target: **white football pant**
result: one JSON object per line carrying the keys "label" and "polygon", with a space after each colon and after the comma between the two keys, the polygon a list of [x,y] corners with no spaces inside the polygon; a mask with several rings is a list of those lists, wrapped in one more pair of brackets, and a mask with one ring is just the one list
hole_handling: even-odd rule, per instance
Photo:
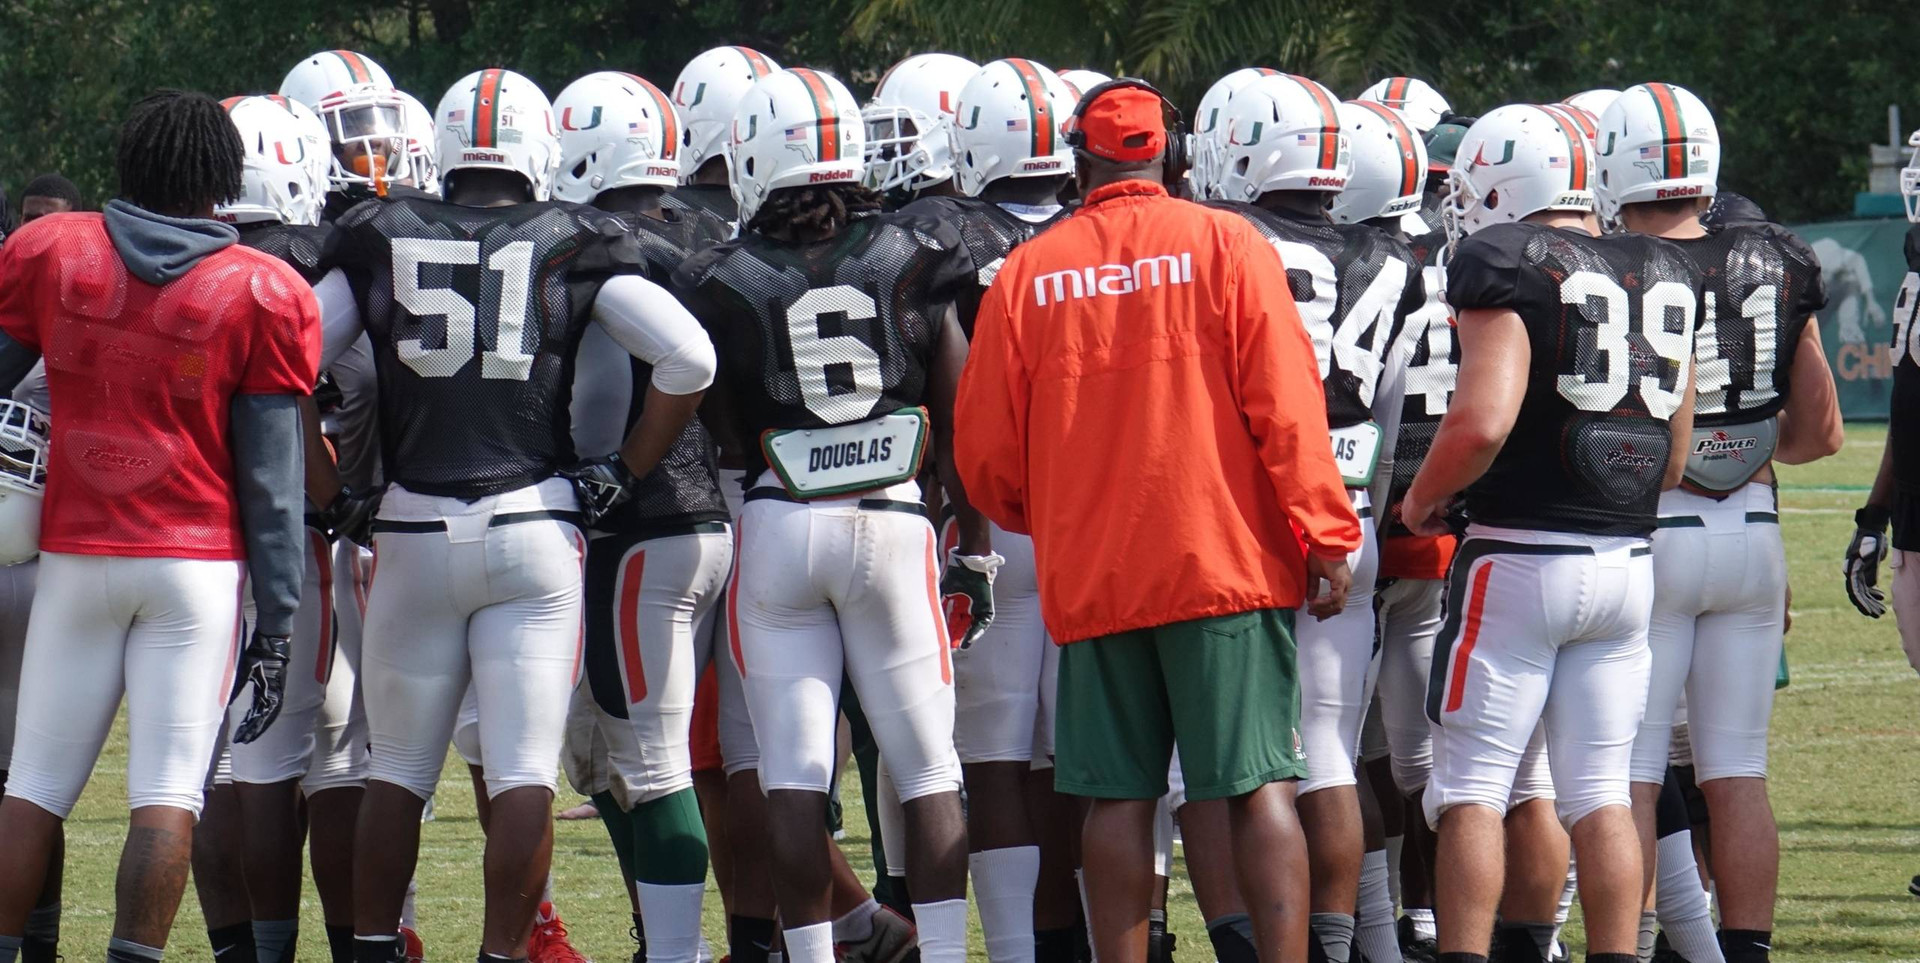
{"label": "white football pant", "polygon": [[1431,726],[1424,709],[1435,639],[1442,625],[1446,580],[1401,578],[1377,589],[1376,608],[1381,653],[1377,687],[1381,718],[1386,733],[1395,784],[1401,793],[1409,796],[1425,788],[1432,765]]}
{"label": "white football pant", "polygon": [[11,566],[0,567],[0,773],[6,772],[10,765],[21,668],[38,564],[35,559]]}
{"label": "white football pant", "polygon": [[80,555],[43,552],[21,669],[17,720],[7,793],[65,819],[86,784],[125,695],[128,742],[127,788],[130,807],[167,806],[199,814],[203,791],[232,686],[240,648],[243,562]]}
{"label": "white football pant", "polygon": [[1659,528],[1653,536],[1653,565],[1656,587],[1649,637],[1653,665],[1646,713],[1637,737],[1633,757],[1633,781],[1659,785],[1665,781],[1675,711],[1685,693],[1697,781],[1766,776],[1770,716],[1784,633],[1787,564],[1772,486],[1752,482],[1722,501],[1675,489],[1661,495]]}
{"label": "white football pant", "polygon": [[1474,526],[1461,544],[1450,569],[1447,620],[1437,641],[1427,700],[1428,718],[1434,723],[1432,772],[1424,799],[1428,823],[1437,827],[1442,815],[1455,805],[1478,804],[1504,814],[1512,799],[1517,772],[1541,720],[1545,719],[1549,762],[1560,819],[1569,828],[1600,807],[1628,805],[1632,745],[1644,712],[1651,660],[1646,639],[1652,600],[1652,555],[1646,539],[1528,531]]}
{"label": "white football pant", "polygon": [[[957,708],[954,741],[961,761],[966,764],[1005,761],[1030,762],[1051,756],[1054,702],[1058,670],[1058,650],[1042,620],[1032,538],[1006,532],[995,525],[991,531],[992,549],[1007,560],[997,572],[993,587],[995,619],[990,628],[968,648],[954,652],[954,689]],[[954,521],[946,525],[946,545],[958,536]]]}
{"label": "white football pant", "polygon": [[575,512],[577,503],[568,481],[554,477],[534,486],[473,501],[422,495],[395,485],[388,490],[375,525],[376,568],[368,602],[362,658],[362,686],[371,741],[369,777],[405,788],[424,799],[431,799],[469,680],[476,695],[479,742],[489,798],[518,787],[555,788],[571,691],[578,677],[581,648],[581,593],[585,540],[574,523],[552,515]]}
{"label": "white football pant", "polygon": [[1920,673],[1920,553],[1894,550],[1890,553],[1891,577],[1891,603],[1901,636],[1902,646],[1913,668]]}
{"label": "white football pant", "polygon": [[1333,787],[1355,785],[1355,765],[1363,722],[1375,678],[1374,590],[1378,563],[1378,545],[1367,491],[1349,489],[1354,508],[1360,516],[1362,546],[1347,557],[1352,580],[1343,612],[1322,622],[1302,607],[1296,612],[1295,629],[1297,639],[1301,714],[1299,730],[1310,772],[1298,789],[1301,795]]}

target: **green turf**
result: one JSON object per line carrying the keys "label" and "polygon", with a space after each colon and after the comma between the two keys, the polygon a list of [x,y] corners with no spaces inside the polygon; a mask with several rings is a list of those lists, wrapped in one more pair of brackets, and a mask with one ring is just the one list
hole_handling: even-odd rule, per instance
{"label": "green turf", "polygon": [[[1858,616],[1846,601],[1837,572],[1852,520],[1878,459],[1885,430],[1876,426],[1853,429],[1841,454],[1817,465],[1783,469],[1783,522],[1795,592],[1794,625],[1788,640],[1794,683],[1778,699],[1773,738],[1774,797],[1784,848],[1776,951],[1782,960],[1920,959],[1920,903],[1906,894],[1907,880],[1920,869],[1920,687],[1901,654],[1891,617],[1875,623]],[[481,840],[464,768],[451,759],[438,798],[438,819],[424,828],[420,874],[420,916],[431,959],[471,960],[477,948]],[[71,961],[101,959],[111,923],[112,872],[124,827],[124,738],[117,732],[69,826],[64,952]],[[555,864],[557,900],[579,947],[606,963],[628,957],[628,905],[604,831],[597,822],[559,823]],[[1182,940],[1178,960],[1210,959],[1189,886],[1180,878],[1172,884],[1172,927]],[[169,955],[176,959],[209,959],[198,908],[190,894],[181,910]],[[845,848],[856,867],[871,869],[858,787],[848,785]],[[309,893],[303,908],[303,960],[326,958],[317,902]],[[724,945],[717,893],[709,895],[707,935],[717,948]],[[973,955],[984,959],[976,931]]]}

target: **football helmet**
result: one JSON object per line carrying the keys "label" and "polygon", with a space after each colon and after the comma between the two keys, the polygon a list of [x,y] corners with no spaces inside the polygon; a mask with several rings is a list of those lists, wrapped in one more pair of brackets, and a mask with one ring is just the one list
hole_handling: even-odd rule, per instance
{"label": "football helmet", "polygon": [[1538,106],[1516,104],[1497,108],[1476,121],[1461,140],[1448,176],[1449,190],[1444,207],[1449,235],[1459,237],[1495,223],[1515,222],[1537,211],[1556,210],[1590,213],[1594,206],[1588,149],[1581,135],[1568,121]]}
{"label": "football helmet", "polygon": [[436,155],[437,148],[435,127],[432,114],[418,99],[403,91],[398,91],[402,104],[402,122],[407,141],[408,168],[411,172],[409,185],[419,190],[437,195],[439,191],[439,173]]}
{"label": "football helmet", "polygon": [[534,201],[546,201],[562,155],[550,103],[542,91],[526,77],[504,68],[490,68],[471,73],[454,84],[441,99],[435,113],[437,127],[436,152],[440,166],[442,187],[455,171],[489,169],[515,172],[528,180]]}
{"label": "football helmet", "polygon": [[1219,167],[1214,185],[1216,197],[1249,203],[1268,191],[1306,191],[1339,192],[1345,188],[1351,168],[1349,139],[1341,128],[1335,96],[1326,87],[1310,79],[1289,73],[1257,78],[1233,95],[1214,130]]}
{"label": "football helmet", "polygon": [[1341,131],[1350,144],[1351,168],[1346,187],[1334,198],[1328,213],[1336,222],[1356,223],[1382,217],[1391,217],[1418,210],[1422,202],[1428,163],[1425,144],[1396,111],[1374,101],[1347,101],[1337,106]]}
{"label": "football helmet", "polygon": [[1073,103],[1077,104],[1087,91],[1112,80],[1112,76],[1090,69],[1078,68],[1058,71],[1057,75],[1067,89]]}
{"label": "football helmet", "polygon": [[1581,108],[1598,117],[1620,96],[1621,91],[1608,88],[1596,88],[1570,95],[1564,98],[1561,103]]}
{"label": "football helmet", "polygon": [[1900,172],[1900,189],[1908,220],[1913,223],[1920,223],[1920,129],[1909,136],[1908,146],[1915,149],[1907,164]]}
{"label": "football helmet", "polygon": [[27,404],[9,399],[0,399],[0,565],[15,565],[37,556],[47,451],[48,422],[44,414]]}
{"label": "football helmet", "polygon": [[997,179],[1070,175],[1074,168],[1072,148],[1067,144],[1063,128],[1076,102],[1066,86],[1049,68],[1025,58],[1007,58],[984,65],[962,88],[954,122],[954,149],[960,188],[968,196],[978,196],[988,184]]}
{"label": "football helmet", "polygon": [[960,90],[980,68],[971,60],[944,53],[929,53],[912,56],[894,65],[881,78],[870,103],[861,111],[866,128],[866,183],[881,192],[895,189],[918,190],[944,181],[954,176],[952,129],[954,110]]}
{"label": "football helmet", "polygon": [[664,92],[643,78],[623,72],[601,71],[577,79],[562,91],[553,105],[559,123],[562,166],[554,182],[553,195],[562,200],[586,204],[603,191],[632,186],[672,187],[679,182],[680,119]]}
{"label": "football helmet", "polygon": [[1591,148],[1595,145],[1598,128],[1598,116],[1581,107],[1565,103],[1541,104],[1540,106],[1573,124]]}
{"label": "football helmet", "polygon": [[1218,162],[1216,131],[1220,132],[1224,109],[1237,91],[1258,78],[1279,74],[1276,69],[1264,67],[1248,67],[1233,71],[1211,85],[1200,101],[1194,117],[1193,130],[1190,135],[1189,154],[1192,164],[1189,175],[1196,197],[1202,199],[1216,197]]}
{"label": "football helmet", "polygon": [[280,85],[279,93],[303,104],[317,112],[322,99],[329,95],[366,84],[392,89],[393,85],[389,75],[379,64],[359,53],[348,50],[331,50],[316,53],[297,64],[287,74]]}
{"label": "football helmet", "polygon": [[769,194],[783,188],[832,183],[857,183],[864,172],[864,127],[857,102],[842,83],[830,75],[808,68],[791,68],[770,74],[755,83],[740,100],[731,128],[729,151],[732,193],[739,207],[739,224],[749,224]]}
{"label": "football helmet", "polygon": [[327,188],[328,157],[327,141],[319,119],[298,102],[279,95],[229,98],[222,103],[239,132],[244,148],[241,195],[229,202],[215,207],[216,218],[231,223],[277,222],[301,225],[318,225]]}
{"label": "football helmet", "polygon": [[708,159],[728,156],[729,130],[740,99],[755,82],[781,69],[771,58],[745,46],[725,46],[711,49],[695,56],[680,73],[672,90],[672,101],[682,120],[681,181],[687,183]]}
{"label": "football helmet", "polygon": [[1712,112],[1693,94],[1680,86],[1663,83],[1639,84],[1623,92],[1603,113],[1599,123],[1595,191],[1602,219],[1615,220],[1623,204],[1691,197],[1712,198],[1716,191],[1721,146]]}
{"label": "football helmet", "polygon": [[1401,113],[1406,122],[1418,132],[1424,134],[1439,124],[1452,110],[1449,102],[1426,81],[1410,77],[1390,77],[1374,83],[1355,99],[1380,103]]}

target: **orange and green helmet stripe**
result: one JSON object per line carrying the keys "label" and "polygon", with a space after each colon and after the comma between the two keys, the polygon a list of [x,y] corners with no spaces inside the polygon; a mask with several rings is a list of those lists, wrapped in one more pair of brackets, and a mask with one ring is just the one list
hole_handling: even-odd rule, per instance
{"label": "orange and green helmet stripe", "polygon": [[497,146],[498,99],[504,69],[489,68],[482,71],[476,85],[472,107],[471,126],[472,133],[471,146],[490,148]]}
{"label": "orange and green helmet stripe", "polygon": [[680,146],[677,112],[668,98],[658,87],[646,79],[630,73],[623,73],[627,78],[638,86],[654,103],[656,112],[660,115],[662,127],[661,144],[661,160],[671,160],[677,158]]}
{"label": "orange and green helmet stripe", "polygon": [[1038,66],[1029,60],[1021,58],[1006,58],[1005,63],[1012,67],[1025,89],[1030,117],[1031,157],[1042,157],[1054,153],[1057,148],[1055,141],[1058,118],[1055,117],[1054,106]]}
{"label": "orange and green helmet stripe", "polygon": [[1321,113],[1322,123],[1320,131],[1320,157],[1318,166],[1322,169],[1333,169],[1338,162],[1338,148],[1339,122],[1335,103],[1325,88],[1311,79],[1298,75],[1289,75],[1312,96]]}
{"label": "orange and green helmet stripe", "polygon": [[1415,136],[1396,111],[1380,103],[1369,101],[1355,101],[1359,106],[1370,111],[1383,120],[1395,141],[1396,147],[1402,159],[1402,178],[1396,197],[1404,197],[1421,192],[1421,176],[1418,162],[1419,156],[1415,146]]}
{"label": "orange and green helmet stripe", "polygon": [[755,80],[764,77],[773,72],[773,67],[770,61],[758,51],[748,47],[735,45],[733,49],[742,55],[747,60]]}
{"label": "orange and green helmet stripe", "polygon": [[1555,110],[1551,105],[1542,105],[1541,109],[1552,119],[1565,139],[1566,147],[1569,152],[1569,189],[1575,191],[1585,191],[1590,189],[1589,184],[1587,141],[1567,115],[1570,111]]}
{"label": "orange and green helmet stripe", "polygon": [[792,68],[791,72],[801,80],[812,99],[818,121],[815,126],[816,144],[816,162],[822,163],[840,161],[840,119],[834,103],[833,94],[825,79],[811,68]]}
{"label": "orange and green helmet stripe", "polygon": [[1404,77],[1393,77],[1388,80],[1387,87],[1382,99],[1383,104],[1395,108],[1404,108],[1410,82],[1410,78]]}
{"label": "orange and green helmet stripe", "polygon": [[332,55],[340,59],[347,69],[354,83],[361,84],[373,82],[373,75],[364,58],[355,51],[341,49],[332,51]]}
{"label": "orange and green helmet stripe", "polygon": [[1684,178],[1687,174],[1687,159],[1686,155],[1687,139],[1683,118],[1677,97],[1671,87],[1664,83],[1648,83],[1646,87],[1655,105],[1661,124],[1665,176],[1670,179]]}

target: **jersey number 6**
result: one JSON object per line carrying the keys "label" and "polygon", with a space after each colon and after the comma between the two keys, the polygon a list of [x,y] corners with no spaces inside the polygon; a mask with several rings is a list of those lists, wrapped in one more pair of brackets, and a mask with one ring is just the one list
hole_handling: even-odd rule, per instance
{"label": "jersey number 6", "polygon": [[[428,348],[419,337],[397,340],[398,358],[423,378],[453,377],[476,355],[476,304],[451,287],[421,287],[420,265],[429,264],[453,267],[480,265],[481,245],[476,241],[399,238],[391,242],[395,299],[414,318],[444,317],[444,347]],[[486,270],[500,274],[498,295],[485,299],[486,285],[482,284],[483,301],[494,322],[493,347],[480,352],[482,378],[524,381],[529,378],[533,356],[523,344],[532,278],[533,241],[516,241],[498,248],[486,260]]]}
{"label": "jersey number 6", "polygon": [[874,299],[849,284],[808,290],[787,308],[787,335],[805,408],[831,426],[870,418],[883,390],[880,356],[871,346],[849,334],[825,335],[821,323],[833,318],[845,322],[868,322],[878,317]]}

